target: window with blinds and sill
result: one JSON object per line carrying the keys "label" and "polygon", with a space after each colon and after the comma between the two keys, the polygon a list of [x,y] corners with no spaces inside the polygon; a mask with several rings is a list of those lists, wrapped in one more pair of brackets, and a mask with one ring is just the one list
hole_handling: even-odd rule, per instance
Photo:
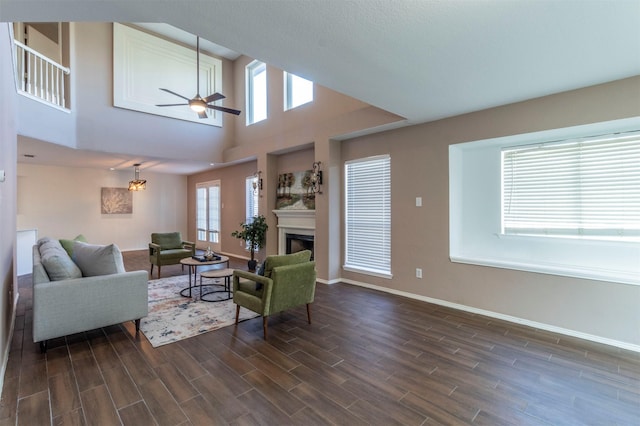
{"label": "window with blinds and sill", "polygon": [[386,278],[391,278],[391,197],[390,172],[390,159],[389,155],[385,155],[349,161],[345,162],[345,260],[344,269],[350,271]]}
{"label": "window with blinds and sill", "polygon": [[450,146],[450,256],[452,261],[640,285],[640,119],[629,119],[455,145]]}

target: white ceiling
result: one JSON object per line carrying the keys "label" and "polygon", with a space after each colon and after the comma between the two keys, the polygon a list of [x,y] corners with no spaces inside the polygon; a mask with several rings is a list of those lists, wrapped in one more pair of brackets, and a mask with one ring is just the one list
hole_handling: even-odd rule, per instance
{"label": "white ceiling", "polygon": [[424,122],[624,78],[640,74],[640,0],[511,0],[308,0],[304,1],[264,0],[154,1],[87,0],[48,1],[0,0],[0,21],[61,21],[162,22],[200,36],[228,49],[230,55],[241,53],[310,79],[324,86],[407,118],[407,124]]}

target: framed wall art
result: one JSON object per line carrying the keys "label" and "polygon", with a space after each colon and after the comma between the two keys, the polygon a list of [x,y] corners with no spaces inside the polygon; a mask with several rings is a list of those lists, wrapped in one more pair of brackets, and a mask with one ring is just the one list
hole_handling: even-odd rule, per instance
{"label": "framed wall art", "polygon": [[313,186],[311,180],[312,170],[307,170],[298,172],[280,174],[278,177],[278,184],[276,198],[276,209],[287,210],[315,210],[315,194],[312,189]]}
{"label": "framed wall art", "polygon": [[103,187],[101,189],[101,214],[132,214],[133,209],[132,196],[132,192],[125,188]]}

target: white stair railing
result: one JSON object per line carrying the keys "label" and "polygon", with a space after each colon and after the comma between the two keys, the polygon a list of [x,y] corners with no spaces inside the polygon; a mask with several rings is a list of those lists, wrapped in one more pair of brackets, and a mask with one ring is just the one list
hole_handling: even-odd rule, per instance
{"label": "white stair railing", "polygon": [[70,74],[70,69],[50,59],[20,42],[14,39],[16,50],[16,74],[18,81],[18,89],[22,92],[29,95],[62,108],[66,108],[67,103],[65,97],[65,76]]}

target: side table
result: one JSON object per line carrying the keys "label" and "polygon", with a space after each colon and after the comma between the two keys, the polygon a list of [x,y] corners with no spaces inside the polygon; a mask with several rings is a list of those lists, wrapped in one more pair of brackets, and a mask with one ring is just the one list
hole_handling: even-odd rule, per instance
{"label": "side table", "polygon": [[[233,269],[225,268],[227,269],[218,269],[203,271],[200,275],[200,299],[204,301],[213,302],[223,301],[231,299],[231,278],[233,275]],[[224,279],[224,290],[213,290],[203,293],[202,288],[217,284],[203,284],[203,278],[212,279]],[[227,293],[227,298],[205,299],[205,296],[217,293]]]}

